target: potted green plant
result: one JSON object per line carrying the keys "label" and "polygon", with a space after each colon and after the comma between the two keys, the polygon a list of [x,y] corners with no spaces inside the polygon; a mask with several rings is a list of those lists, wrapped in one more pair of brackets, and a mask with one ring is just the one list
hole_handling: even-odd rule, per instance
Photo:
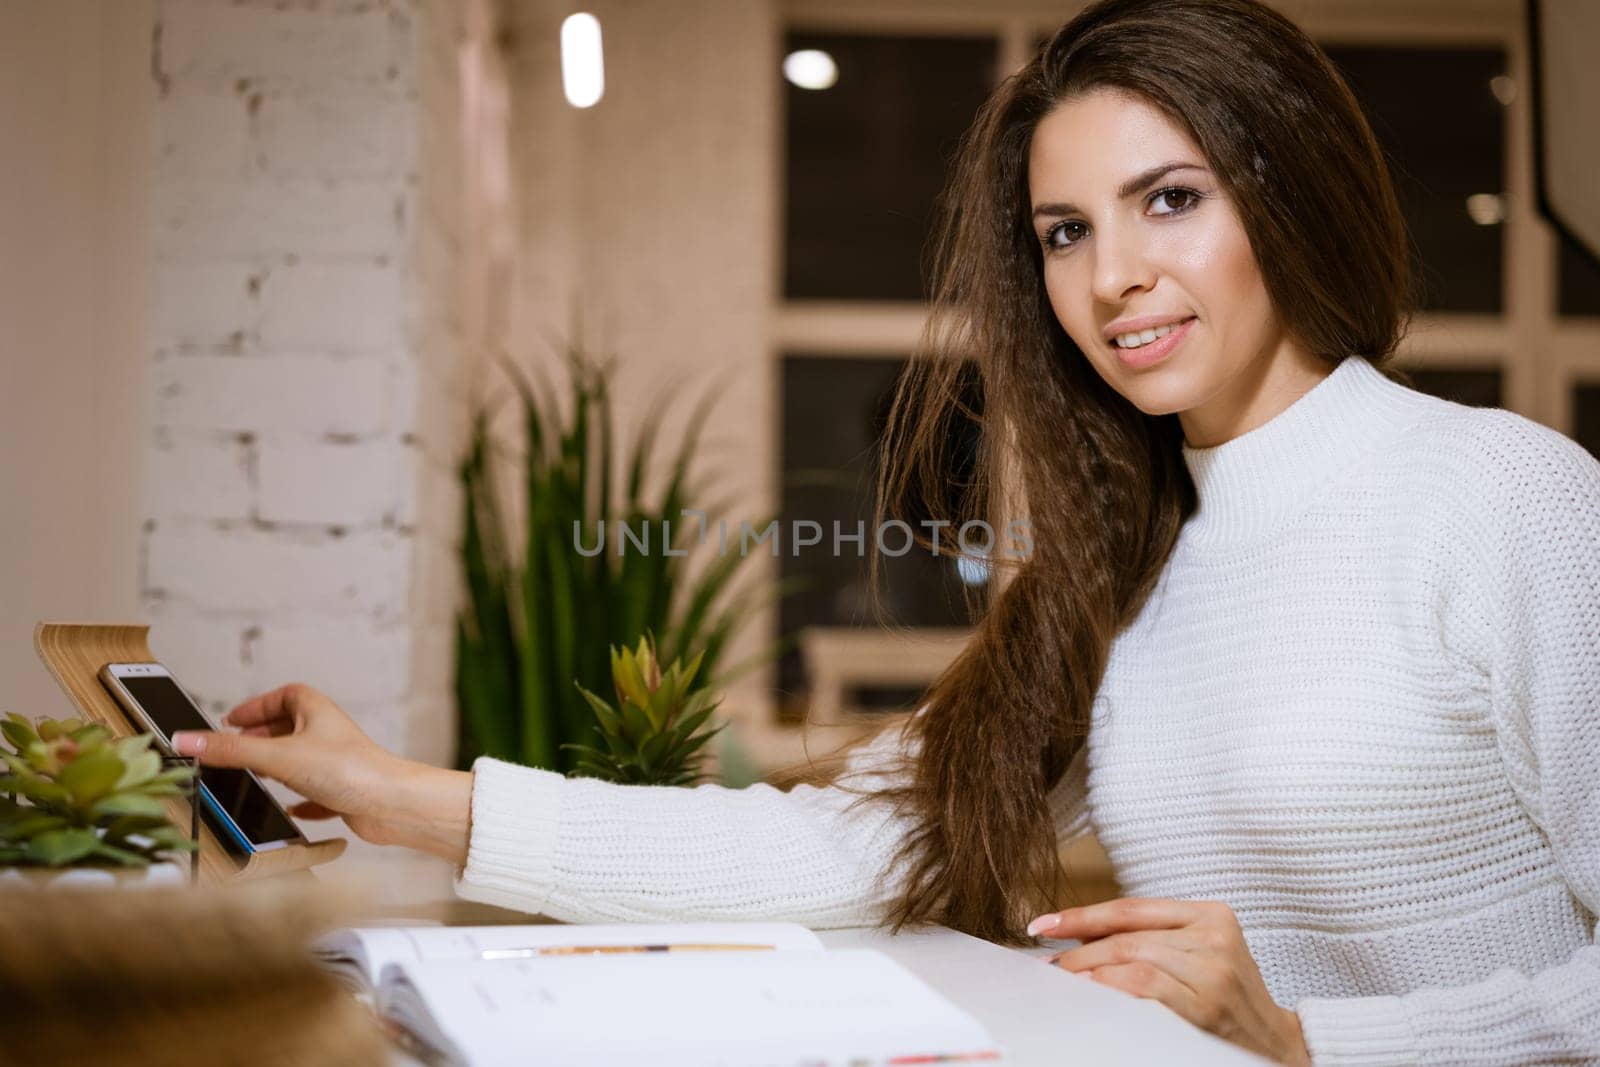
{"label": "potted green plant", "polygon": [[704,655],[698,652],[686,665],[676,660],[663,672],[656,657],[653,637],[641,638],[636,651],[614,648],[610,649],[615,706],[577,683],[578,690],[595,715],[603,746],[567,745],[577,756],[576,776],[594,777],[623,784],[662,785],[694,785],[700,780],[704,745],[724,727],[702,729],[718,704],[710,689],[693,686]]}
{"label": "potted green plant", "polygon": [[115,739],[104,726],[77,719],[45,719],[35,723],[14,712],[0,722],[5,747],[0,752],[7,773],[0,775],[0,864],[6,880],[16,882],[45,881],[52,885],[115,882],[118,873],[144,881],[178,881],[183,873],[172,861],[197,847],[187,832],[169,820],[165,800],[184,795],[195,771],[189,766],[164,768],[150,733]]}
{"label": "potted green plant", "polygon": [[[648,633],[659,637],[659,656],[669,662],[694,656],[700,668],[685,683],[688,689],[718,688],[784,649],[786,638],[739,664],[724,667],[721,655],[734,632],[757,607],[794,589],[798,582],[732,585],[744,558],[740,552],[722,555],[691,575],[683,558],[697,531],[683,513],[702,510],[709,525],[720,512],[691,480],[691,469],[714,394],[697,403],[660,483],[649,477],[664,415],[673,405],[664,395],[644,421],[626,456],[622,484],[612,485],[616,452],[610,396],[610,369],[574,349],[566,353],[570,395],[562,406],[550,384],[507,365],[520,415],[521,452],[491,434],[487,408],[474,417],[468,454],[460,469],[464,506],[461,554],[468,595],[457,621],[456,692],[460,711],[459,766],[483,754],[567,773],[577,770],[582,750],[600,750],[600,722],[573,686],[603,692],[614,680],[608,649],[632,646]],[[672,551],[618,552],[616,544],[595,554],[577,551],[575,530],[592,544],[597,530],[616,531],[620,522],[632,529],[672,533]],[[506,482],[517,485],[517,500],[506,499]]]}

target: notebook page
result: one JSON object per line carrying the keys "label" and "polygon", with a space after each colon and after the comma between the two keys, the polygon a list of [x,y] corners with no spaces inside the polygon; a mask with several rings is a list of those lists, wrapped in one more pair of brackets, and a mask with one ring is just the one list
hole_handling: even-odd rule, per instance
{"label": "notebook page", "polygon": [[352,973],[363,975],[366,986],[374,986],[387,963],[441,959],[476,960],[483,951],[575,945],[710,944],[772,945],[781,950],[822,950],[822,943],[809,929],[794,923],[714,922],[675,924],[614,924],[376,927],[339,930],[320,940],[315,953],[349,983]]}
{"label": "notebook page", "polygon": [[979,1022],[888,957],[873,950],[847,949],[830,951],[769,953],[698,953],[550,958],[472,963],[438,961],[396,964],[384,973],[381,1008],[459,1063],[482,1067],[525,1063],[611,1065],[811,1067],[884,1064],[900,1056],[942,1057],[938,1062],[997,1062],[1001,1051]]}

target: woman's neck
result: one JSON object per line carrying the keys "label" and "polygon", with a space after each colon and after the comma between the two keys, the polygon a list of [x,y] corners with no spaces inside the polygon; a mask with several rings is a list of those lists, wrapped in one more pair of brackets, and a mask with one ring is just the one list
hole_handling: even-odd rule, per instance
{"label": "woman's neck", "polygon": [[1211,448],[1234,439],[1263,425],[1288,408],[1327,377],[1333,371],[1333,364],[1310,354],[1291,342],[1285,341],[1269,355],[1254,360],[1225,383],[1214,395],[1195,407],[1179,413],[1179,420],[1184,432],[1185,444],[1192,448]]}

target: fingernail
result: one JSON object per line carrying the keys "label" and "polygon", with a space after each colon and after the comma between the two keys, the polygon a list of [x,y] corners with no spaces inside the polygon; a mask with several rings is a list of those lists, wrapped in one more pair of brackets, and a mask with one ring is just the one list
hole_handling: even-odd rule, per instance
{"label": "fingernail", "polygon": [[1053,929],[1057,924],[1060,918],[1055,914],[1050,914],[1037,917],[1031,921],[1026,930],[1027,936],[1034,936],[1046,930]]}
{"label": "fingernail", "polygon": [[206,743],[206,737],[205,733],[187,732],[178,732],[173,735],[172,740],[174,749],[180,756],[195,756],[203,753]]}

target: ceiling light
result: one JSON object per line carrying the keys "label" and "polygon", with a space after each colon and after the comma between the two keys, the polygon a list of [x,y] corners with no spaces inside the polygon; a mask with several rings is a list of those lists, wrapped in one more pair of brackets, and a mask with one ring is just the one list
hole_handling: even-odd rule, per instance
{"label": "ceiling light", "polygon": [[788,81],[800,88],[811,90],[824,90],[833,86],[838,78],[837,64],[829,53],[819,50],[808,49],[791,52],[783,61],[782,67],[784,75]]}
{"label": "ceiling light", "polygon": [[560,32],[563,87],[567,101],[574,107],[587,108],[598,102],[604,91],[603,57],[600,24],[593,15],[579,12],[569,16],[563,21]]}
{"label": "ceiling light", "polygon": [[1466,204],[1467,213],[1474,223],[1485,226],[1501,224],[1505,218],[1503,198],[1496,194],[1475,194],[1467,197]]}

